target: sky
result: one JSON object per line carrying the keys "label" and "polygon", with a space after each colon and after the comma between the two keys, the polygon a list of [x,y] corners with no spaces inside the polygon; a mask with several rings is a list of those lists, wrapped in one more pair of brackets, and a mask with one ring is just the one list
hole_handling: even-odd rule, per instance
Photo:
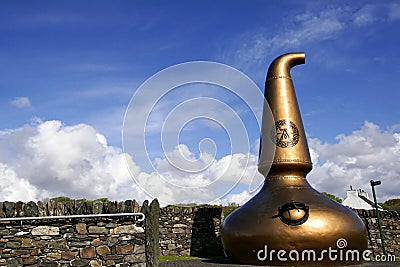
{"label": "sky", "polygon": [[258,151],[265,77],[269,64],[279,55],[290,52],[305,51],[306,65],[295,66],[291,71],[313,162],[313,169],[306,178],[314,188],[344,198],[350,185],[371,193],[369,180],[381,180],[383,184],[376,188],[379,201],[400,197],[400,111],[398,107],[400,76],[400,3],[396,1],[173,1],[0,1],[0,201],[37,200],[60,196],[94,199],[105,197],[114,200],[135,199],[139,202],[156,197],[164,204],[181,203],[243,203],[256,193],[264,178],[257,172]]}

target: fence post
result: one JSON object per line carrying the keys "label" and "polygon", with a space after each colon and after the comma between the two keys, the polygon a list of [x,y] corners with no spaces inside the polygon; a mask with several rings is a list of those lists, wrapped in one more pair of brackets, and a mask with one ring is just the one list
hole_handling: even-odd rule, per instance
{"label": "fence post", "polygon": [[159,223],[160,209],[158,200],[154,198],[149,207],[147,199],[143,204],[142,211],[145,215],[145,235],[146,263],[146,267],[159,267],[158,261],[159,243]]}

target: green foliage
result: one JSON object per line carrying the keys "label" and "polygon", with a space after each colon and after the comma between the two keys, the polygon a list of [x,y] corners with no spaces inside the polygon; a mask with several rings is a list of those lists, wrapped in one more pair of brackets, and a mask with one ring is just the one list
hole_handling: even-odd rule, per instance
{"label": "green foliage", "polygon": [[178,203],[180,204],[168,205],[171,207],[192,207],[205,206],[203,205],[199,205],[195,203],[191,203],[187,204],[183,203]]}
{"label": "green foliage", "polygon": [[343,200],[341,198],[337,197],[332,194],[325,192],[323,192],[321,193],[328,197],[332,199],[333,200],[337,201],[338,203],[342,203]]}
{"label": "green foliage", "polygon": [[390,199],[386,201],[385,200],[384,205],[386,205],[392,207],[396,207],[400,206],[400,199]]}
{"label": "green foliage", "polygon": [[105,204],[109,202],[109,199],[107,198],[101,198],[93,200],[89,200],[84,198],[75,200],[65,196],[58,196],[60,197],[51,198],[50,200],[58,202],[86,202],[91,203],[100,201],[101,202]]}
{"label": "green foliage", "polygon": [[159,262],[176,261],[183,260],[187,260],[200,259],[196,257],[186,256],[159,256],[159,259],[158,257]]}
{"label": "green foliage", "polygon": [[229,203],[228,206],[222,207],[222,210],[223,218],[225,218],[231,213],[235,210],[239,208],[240,207],[239,204],[233,203]]}
{"label": "green foliage", "polygon": [[75,200],[65,196],[58,196],[60,197],[51,198],[50,200],[57,202],[72,202]]}
{"label": "green foliage", "polygon": [[380,206],[386,210],[391,211],[395,210],[398,211],[400,210],[400,199],[390,199],[382,203],[378,203]]}
{"label": "green foliage", "polygon": [[91,202],[101,202],[105,204],[109,202],[110,200],[107,198],[98,198],[100,199],[96,199]]}

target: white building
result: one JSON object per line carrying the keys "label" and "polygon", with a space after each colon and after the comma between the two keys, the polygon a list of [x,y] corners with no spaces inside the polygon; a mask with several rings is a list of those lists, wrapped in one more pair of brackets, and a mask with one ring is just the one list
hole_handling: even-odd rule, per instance
{"label": "white building", "polygon": [[[368,193],[360,189],[358,190],[353,190],[351,186],[350,185],[350,190],[346,190],[347,196],[344,200],[343,199],[342,205],[355,209],[363,209],[368,210],[375,209],[375,206],[374,201],[369,198]],[[379,210],[383,210],[381,206],[377,205]]]}

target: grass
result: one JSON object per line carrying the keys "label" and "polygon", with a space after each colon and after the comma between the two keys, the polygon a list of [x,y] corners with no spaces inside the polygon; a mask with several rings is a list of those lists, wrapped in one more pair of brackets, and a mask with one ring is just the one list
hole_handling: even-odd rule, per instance
{"label": "grass", "polygon": [[188,260],[199,259],[198,257],[186,256],[159,256],[159,262],[175,261],[184,260]]}

